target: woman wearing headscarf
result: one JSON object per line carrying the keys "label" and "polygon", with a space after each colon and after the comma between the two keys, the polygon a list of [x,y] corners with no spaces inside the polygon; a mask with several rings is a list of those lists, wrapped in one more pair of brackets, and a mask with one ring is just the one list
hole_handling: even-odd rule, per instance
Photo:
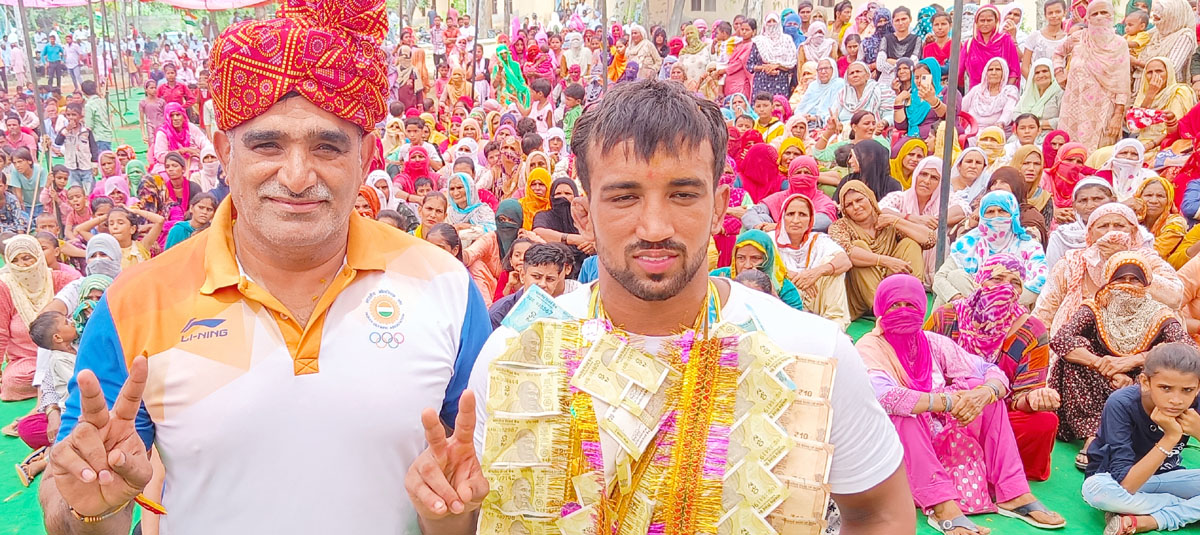
{"label": "woman wearing headscarf", "polygon": [[[1133,102],[1133,107],[1172,113],[1177,120],[1182,117],[1197,104],[1197,95],[1190,85],[1179,83],[1176,77],[1176,70],[1170,62],[1169,58],[1160,56],[1147,60],[1140,86],[1136,92]],[[1137,135],[1137,139],[1151,154],[1156,153],[1160,142],[1165,138],[1167,129],[1165,121],[1140,128],[1131,128],[1130,132]]]}
{"label": "woman wearing headscarf", "polygon": [[1142,252],[1124,251],[1112,255],[1103,265],[1101,284],[1093,296],[1068,310],[1069,318],[1058,330],[1052,330],[1051,348],[1060,358],[1052,371],[1050,385],[1060,393],[1062,404],[1058,412],[1060,422],[1058,438],[1065,441],[1085,439],[1085,443],[1076,459],[1076,465],[1082,469],[1086,466],[1088,445],[1096,436],[1106,400],[1115,390],[1133,384],[1144,362],[1146,352],[1158,344],[1180,342],[1195,345],[1171,308],[1151,296],[1158,275]]}
{"label": "woman wearing headscarf", "polygon": [[959,76],[960,84],[965,74],[972,87],[984,84],[984,69],[993,58],[997,58],[1008,68],[1004,70],[1005,76],[1001,83],[1017,85],[1020,81],[1021,73],[1020,56],[1012,37],[999,30],[1000,12],[994,5],[986,5],[975,11],[973,32],[968,34],[964,27],[964,35],[974,35],[963,52],[962,67]]}
{"label": "woman wearing headscarf", "polygon": [[753,93],[765,92],[774,95],[790,96],[792,92],[793,81],[796,77],[798,55],[797,48],[792,39],[783,33],[778,14],[773,13],[766,16],[762,33],[752,39],[753,46],[747,64],[749,70],[753,72]]}
{"label": "woman wearing headscarf", "polygon": [[[931,229],[937,229],[939,222],[941,200],[940,187],[942,172],[942,160],[934,155],[920,159],[913,171],[913,186],[903,191],[895,191],[886,195],[879,203],[882,212],[893,214]],[[969,210],[969,205],[951,199],[947,214],[947,226],[952,227],[958,224]],[[932,280],[936,264],[936,250],[927,248],[923,253],[925,268],[925,280]]]}
{"label": "woman wearing headscarf", "polygon": [[812,206],[810,216],[812,220],[809,225],[818,232],[825,232],[837,217],[837,207],[833,200],[818,189],[819,166],[812,156],[803,155],[793,159],[789,165],[786,180],[788,184],[787,190],[770,194],[746,212],[741,221],[748,228],[755,228],[769,232],[777,229],[782,220],[784,201],[791,196],[804,195]]}
{"label": "woman wearing headscarf", "polygon": [[860,61],[855,61],[846,69],[845,84],[836,101],[836,108],[837,118],[841,123],[849,122],[856,112],[867,111],[879,118],[891,117],[893,98],[890,93],[885,94],[886,88],[871,78],[869,66]]}
{"label": "woman wearing headscarf", "polygon": [[191,174],[191,180],[200,186],[200,191],[205,192],[211,191],[219,185],[222,174],[222,169],[214,148],[210,146],[205,148],[201,152],[199,170]]}
{"label": "woman wearing headscarf", "polygon": [[1015,85],[1010,85],[1007,81],[1009,74],[1007,64],[1003,58],[995,57],[986,61],[981,73],[981,80],[974,83],[963,99],[963,110],[971,115],[980,129],[997,126],[1011,131],[1010,125],[1019,96],[1019,91]]}
{"label": "woman wearing headscarf", "polygon": [[1050,326],[1051,335],[1055,335],[1085,300],[1093,297],[1106,284],[1105,266],[1109,259],[1121,251],[1137,251],[1143,253],[1143,259],[1153,273],[1148,289],[1150,296],[1176,311],[1182,304],[1183,285],[1175,270],[1144,243],[1135,213],[1126,205],[1113,202],[1097,207],[1089,216],[1086,229],[1085,248],[1067,251],[1053,267],[1033,313]]}
{"label": "woman wearing headscarf", "polygon": [[[928,148],[924,140],[916,138],[899,138],[893,145],[890,162],[890,173],[900,184],[903,189],[909,189],[913,182],[917,165],[927,154]],[[880,202],[886,203],[886,195]]]}
{"label": "woman wearing headscarf", "polygon": [[787,269],[779,254],[774,241],[770,235],[763,231],[752,229],[739,233],[734,249],[734,258],[731,266],[720,268],[711,272],[711,276],[726,277],[735,281],[739,273],[756,269],[768,275],[771,281],[773,293],[786,304],[797,310],[805,310],[800,292],[787,276]]}
{"label": "woman wearing headscarf", "polygon": [[188,161],[186,168],[198,163],[200,151],[207,147],[211,147],[211,143],[203,131],[199,126],[188,121],[186,110],[179,103],[169,103],[165,106],[164,115],[164,120],[156,134],[150,152],[151,165],[155,172],[161,172],[166,154],[170,152],[177,152],[183,155]]}
{"label": "woman wearing headscarf", "polygon": [[459,172],[452,175],[447,182],[447,190],[449,201],[449,208],[447,212],[446,223],[453,225],[458,232],[463,244],[467,246],[482,235],[495,230],[495,214],[491,207],[481,201],[472,179],[468,174]]}
{"label": "woman wearing headscarf", "polygon": [[584,38],[579,32],[569,32],[564,36],[563,47],[563,62],[560,66],[560,78],[567,79],[571,67],[579,67],[581,73],[590,66],[592,59],[590,50],[584,46]]}
{"label": "woman wearing headscarf", "polygon": [[512,53],[506,45],[500,45],[496,49],[497,62],[492,77],[496,98],[503,106],[510,106],[517,103],[527,108],[530,104],[531,96],[519,63],[513,59]]}
{"label": "woman wearing headscarf", "polygon": [[1138,188],[1147,180],[1159,176],[1153,170],[1144,168],[1143,145],[1136,139],[1127,138],[1117,142],[1113,149],[1113,155],[1096,171],[1095,175],[1108,181],[1112,186],[1118,201],[1123,202],[1134,196]]}
{"label": "woman wearing headscarf", "polygon": [[36,366],[37,348],[30,336],[28,329],[30,324],[62,288],[79,276],[62,270],[51,270],[46,263],[39,240],[30,235],[21,234],[6,240],[4,248],[5,267],[0,268],[0,353],[6,356],[7,363],[0,378],[0,401],[17,401],[32,398],[38,393],[32,383]]}
{"label": "woman wearing headscarf", "polygon": [[837,68],[833,63],[831,54],[836,43],[836,40],[826,35],[828,31],[827,27],[824,22],[818,21],[814,21],[811,25],[806,39],[799,50],[798,63],[803,64],[807,62],[819,62],[824,59],[831,59],[831,67]]}
{"label": "woman wearing headscarf", "polygon": [[[1161,258],[1171,260],[1188,230],[1187,222],[1179,213],[1174,202],[1174,188],[1170,181],[1162,177],[1154,176],[1143,181],[1136,191],[1134,197],[1140,201],[1141,209],[1137,211],[1143,214],[1140,223],[1154,236],[1153,249]],[[1181,262],[1178,266],[1171,265],[1177,269],[1183,266]]]}
{"label": "woman wearing headscarf", "polygon": [[805,194],[790,194],[782,201],[780,211],[780,222],[773,233],[778,252],[787,270],[787,277],[800,291],[806,309],[840,325],[844,330],[852,320],[847,303],[845,274],[851,267],[850,259],[844,250],[826,234],[814,232],[813,225],[817,211],[814,203]]}
{"label": "woman wearing headscarf", "polygon": [[1058,392],[1047,386],[1050,369],[1049,335],[1044,324],[1019,303],[1025,279],[1024,267],[1016,257],[1002,253],[990,257],[975,274],[976,290],[969,295],[933,310],[924,325],[925,329],[950,338],[968,353],[998,367],[1005,375],[1010,385],[1010,392],[1005,398],[1008,414],[1027,479],[1045,481],[1050,477],[1051,458],[1058,422],[1056,412],[1060,403]]}
{"label": "woman wearing headscarf", "polygon": [[627,48],[627,41],[624,39],[619,39],[611,48],[611,54],[608,59],[607,76],[609,82],[616,82],[621,81],[628,64],[628,58],[626,54]]}
{"label": "woman wearing headscarf", "polygon": [[1042,58],[1034,62],[1019,99],[1013,109],[1013,113],[1017,115],[1030,113],[1038,117],[1042,124],[1049,125],[1052,129],[1058,125],[1059,110],[1063,91],[1057,80],[1053,75],[1053,61],[1049,58]]}
{"label": "woman wearing headscarf", "polygon": [[853,157],[850,161],[850,173],[839,183],[839,189],[848,182],[854,180],[860,181],[870,188],[876,198],[886,197],[890,193],[903,190],[899,182],[891,175],[889,153],[888,149],[873,139],[864,139],[853,144]]}
{"label": "woman wearing headscarf", "polygon": [[895,273],[910,273],[923,277],[925,273],[922,251],[936,246],[936,234],[924,225],[904,219],[893,214],[885,214],[880,211],[875,195],[867,185],[857,180],[851,180],[842,185],[838,195],[843,216],[830,226],[828,234],[849,256],[852,266],[846,275],[847,299],[851,318],[858,318],[868,311],[877,288],[884,278]]}
{"label": "woman wearing headscarf", "polygon": [[751,198],[754,203],[762,202],[766,197],[781,190],[783,178],[780,174],[778,168],[778,153],[774,147],[768,144],[760,143],[752,146],[747,150],[745,156],[739,164],[738,169],[742,179],[741,186]]}
{"label": "woman wearing headscarf", "polygon": [[990,126],[981,130],[977,137],[977,146],[984,151],[989,163],[985,171],[992,172],[996,169],[1008,163],[1009,159],[1006,155],[1005,151],[1006,144],[1005,139],[1006,137],[1003,128],[999,126]]}
{"label": "woman wearing headscarf", "polygon": [[421,201],[416,196],[416,181],[422,178],[428,178],[435,183],[434,190],[438,189],[437,184],[437,177],[430,167],[428,151],[424,147],[415,146],[410,148],[402,171],[394,177],[394,182],[401,188],[401,194],[406,202],[417,202]]}
{"label": "woman wearing headscarf", "polygon": [[991,191],[982,198],[978,212],[979,226],[957,239],[950,248],[949,257],[935,275],[933,287],[937,303],[947,303],[971,294],[976,288],[975,275],[988,258],[997,254],[1008,254],[1013,256],[1021,263],[1025,275],[1021,300],[1022,304],[1032,305],[1045,284],[1048,271],[1041,243],[1029,235],[1020,223],[1020,209],[1017,199],[1012,193],[1004,191]]}
{"label": "woman wearing headscarf", "polygon": [[867,64],[872,66],[876,65],[879,54],[881,50],[884,39],[893,33],[894,29],[890,9],[883,7],[878,7],[871,22],[874,28],[873,34],[869,36],[864,36],[861,47],[860,59]]}
{"label": "woman wearing headscarf", "polygon": [[791,7],[780,11],[780,19],[783,33],[793,40],[794,46],[799,47],[806,41],[807,37],[806,33],[802,28],[803,22],[800,16]]}
{"label": "woman wearing headscarf", "polygon": [[502,289],[501,280],[507,273],[507,260],[514,243],[519,237],[535,243],[545,242],[534,233],[522,228],[522,221],[529,217],[523,211],[521,201],[514,199],[506,199],[501,201],[496,211],[495,230],[487,233],[462,250],[462,258],[488,306],[497,298],[498,289]]}
{"label": "woman wearing headscarf", "polygon": [[[405,109],[415,108],[424,101],[426,84],[417,64],[414,60],[414,48],[404,45],[400,45],[397,50],[394,61],[395,75],[395,83],[391,86],[392,100],[400,102]],[[423,61],[423,51],[421,51],[422,57]]]}
{"label": "woman wearing headscarf", "polygon": [[809,86],[793,110],[793,117],[800,117],[807,122],[815,121],[819,122],[821,118],[826,117],[835,104],[845,83],[837,74],[836,66],[834,60],[826,57],[817,61],[816,71],[817,77]]}
{"label": "woman wearing headscarf", "polygon": [[[1022,225],[1028,229],[1028,223],[1032,221],[1040,233],[1035,239],[1045,244],[1048,238],[1048,232],[1049,222],[1053,220],[1052,203],[1048,202],[1049,193],[1038,190],[1041,193],[1029,194],[1030,182],[1026,180],[1021,171],[1011,166],[1005,166],[998,169],[989,177],[986,191],[1006,190],[1013,194],[1018,200],[1021,216]],[[1039,201],[1051,209],[1044,213],[1033,204]],[[1040,181],[1032,183],[1032,187],[1036,188]],[[1033,152],[1036,156],[1040,157],[1039,153]],[[1045,219],[1048,214],[1052,219]]]}
{"label": "woman wearing headscarf", "polygon": [[535,167],[526,175],[525,194],[519,199],[524,215],[522,226],[523,230],[532,230],[533,223],[536,215],[551,208],[551,190],[552,180],[549,171],[542,167]]}
{"label": "woman wearing headscarf", "polygon": [[662,58],[658,50],[650,39],[644,27],[637,24],[630,24],[630,43],[625,52],[630,61],[636,62],[639,66],[639,79],[647,79],[653,77],[659,70]]}
{"label": "woman wearing headscarf", "polygon": [[[895,97],[894,104],[893,119],[896,129],[909,137],[918,137],[925,140],[937,124],[942,123],[947,110],[945,102],[945,95],[948,89],[943,87],[941,74],[943,70],[937,60],[926,57],[912,67],[911,83]],[[907,59],[901,59],[896,63],[900,65],[912,61]],[[921,80],[926,77],[927,83]]]}
{"label": "woman wearing headscarf", "polygon": [[1051,186],[1057,212],[1070,207],[1072,201],[1071,197],[1075,184],[1084,177],[1095,173],[1094,169],[1088,167],[1083,163],[1087,156],[1087,149],[1080,143],[1072,141],[1060,147],[1057,153],[1057,160],[1054,165],[1046,169],[1045,173]]}
{"label": "woman wearing headscarf", "polygon": [[[1130,76],[1129,51],[1125,40],[1113,30],[1113,8],[1109,0],[1096,0],[1087,5],[1087,28],[1073,33],[1065,40],[1054,55],[1054,72],[1064,90],[1061,105],[1059,127],[1070,135],[1073,141],[1081,143],[1089,151],[1115,143],[1119,138],[1125,113],[1130,97]],[[1070,70],[1066,68],[1069,60]]]}
{"label": "woman wearing headscarf", "polygon": [[930,512],[930,522],[939,525],[939,531],[982,532],[965,515],[997,511],[1041,527],[1058,527],[1066,523],[1061,516],[1046,509],[1030,492],[1018,446],[1004,400],[1012,391],[1007,376],[998,366],[968,352],[944,335],[922,330],[926,308],[925,290],[918,278],[901,273],[884,280],[873,300],[874,314],[879,318],[877,327],[855,344],[862,356],[878,400],[891,417],[904,448],[905,467],[916,506]]}
{"label": "woman wearing headscarf", "polygon": [[659,52],[660,57],[664,58],[671,54],[668,44],[668,35],[664,28],[660,25],[654,25],[651,29],[653,43]]}
{"label": "woman wearing headscarf", "polygon": [[711,59],[708,46],[701,38],[700,30],[696,26],[692,25],[683,30],[686,43],[677,56],[679,60],[677,64],[684,68],[689,79],[698,79],[704,72],[706,66]]}
{"label": "woman wearing headscarf", "polygon": [[1155,28],[1148,30],[1151,38],[1135,59],[1131,61],[1139,80],[1142,76],[1142,69],[1152,58],[1165,57],[1169,62],[1169,66],[1173,68],[1176,79],[1184,80],[1189,70],[1191,58],[1197,47],[1197,40],[1195,32],[1195,15],[1187,0],[1154,0],[1150,13]]}
{"label": "woman wearing headscarf", "polygon": [[563,243],[572,250],[574,258],[573,278],[577,277],[583,260],[588,256],[595,253],[594,243],[586,240],[575,225],[571,212],[572,201],[578,194],[578,189],[574,180],[566,177],[555,179],[551,186],[551,203],[550,208],[535,215],[532,231],[548,243]]}
{"label": "woman wearing headscarf", "polygon": [[725,77],[724,84],[724,93],[726,97],[737,94],[750,94],[753,90],[752,82],[754,73],[749,70],[748,62],[752,51],[755,28],[747,21],[735,26],[735,31],[740,39],[734,46],[724,70]]}
{"label": "woman wearing headscarf", "polygon": [[1070,250],[1081,249],[1087,246],[1087,221],[1094,210],[1102,205],[1116,200],[1111,184],[1104,180],[1096,177],[1088,177],[1079,181],[1075,186],[1072,196],[1073,201],[1071,213],[1072,221],[1068,223],[1060,223],[1050,235],[1046,251],[1048,265],[1052,267]]}

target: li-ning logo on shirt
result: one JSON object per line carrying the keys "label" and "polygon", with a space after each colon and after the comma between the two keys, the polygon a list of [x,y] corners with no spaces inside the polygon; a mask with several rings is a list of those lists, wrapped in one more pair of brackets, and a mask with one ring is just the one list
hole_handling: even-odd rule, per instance
{"label": "li-ning logo on shirt", "polygon": [[196,340],[201,340],[213,338],[224,337],[229,334],[228,329],[217,329],[227,320],[218,318],[206,319],[200,319],[192,318],[181,331],[181,336],[180,343]]}

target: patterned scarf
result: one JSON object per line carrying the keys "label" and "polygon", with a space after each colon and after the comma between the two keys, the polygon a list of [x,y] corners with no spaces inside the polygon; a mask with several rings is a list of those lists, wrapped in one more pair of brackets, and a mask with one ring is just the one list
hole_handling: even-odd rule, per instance
{"label": "patterned scarf", "polygon": [[981,357],[992,363],[996,362],[1002,345],[1012,326],[1029,311],[1019,303],[1020,290],[1008,283],[984,287],[984,282],[999,274],[1012,273],[1024,281],[1025,273],[1019,260],[1013,255],[1002,253],[990,257],[976,273],[974,280],[978,287],[970,296],[954,301],[953,305],[958,319],[959,335],[956,342],[968,352]]}

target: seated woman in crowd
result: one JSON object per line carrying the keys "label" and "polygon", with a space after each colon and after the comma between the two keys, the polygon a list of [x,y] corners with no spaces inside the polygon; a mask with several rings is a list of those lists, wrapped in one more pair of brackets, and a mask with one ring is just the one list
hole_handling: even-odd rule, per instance
{"label": "seated woman in crowd", "polygon": [[463,243],[468,246],[481,236],[495,229],[495,214],[489,205],[480,201],[476,187],[470,177],[465,173],[460,172],[451,176],[447,182],[450,209],[447,213],[446,222],[455,227]]}
{"label": "seated woman in crowd", "polygon": [[[1174,200],[1175,194],[1173,184],[1167,179],[1155,176],[1144,181],[1136,191],[1135,196],[1142,204],[1140,212],[1142,216],[1140,222],[1154,236],[1153,249],[1160,257],[1169,261],[1173,258],[1188,229],[1187,222],[1179,213]],[[1172,263],[1172,267],[1181,267],[1182,263],[1178,266]],[[1186,263],[1186,256],[1182,259]]]}
{"label": "seated woman in crowd", "polygon": [[1048,238],[1047,221],[1042,213],[1035,209],[1030,200],[1026,184],[1020,171],[1010,166],[1005,166],[996,170],[988,180],[987,191],[1005,191],[1013,194],[1018,200],[1018,204],[1021,211],[1021,218],[1022,226],[1028,229],[1031,225],[1036,227],[1040,233],[1035,239],[1045,244]]}
{"label": "seated woman in crowd", "polygon": [[377,190],[370,186],[363,184],[360,188],[354,204],[354,211],[363,217],[370,219],[376,219],[381,209],[381,204]]}
{"label": "seated woman in crowd", "polygon": [[1004,399],[1012,392],[1006,374],[1000,368],[966,351],[944,335],[922,331],[926,308],[926,294],[920,280],[904,273],[890,276],[879,285],[873,306],[879,325],[856,344],[866,366],[877,398],[894,423],[904,449],[904,466],[916,505],[930,514],[930,522],[946,533],[985,533],[963,515],[997,511],[1043,528],[1061,527],[1066,521],[1059,515],[1046,509],[1031,493]]}
{"label": "seated woman in crowd", "polygon": [[1051,373],[1051,385],[1061,396],[1062,404],[1058,412],[1060,423],[1058,434],[1060,440],[1087,440],[1076,459],[1077,468],[1086,468],[1088,446],[1096,436],[1105,402],[1114,391],[1133,384],[1145,361],[1145,353],[1158,344],[1172,342],[1193,343],[1171,308],[1151,296],[1149,290],[1157,277],[1145,254],[1139,251],[1122,251],[1109,257],[1104,266],[1102,288],[1070,312],[1070,320],[1052,334],[1051,349],[1061,358]]}
{"label": "seated woman in crowd", "polygon": [[978,83],[969,89],[962,102],[962,109],[974,117],[978,128],[982,129],[992,126],[998,126],[1008,131],[1019,96],[1017,86],[1007,83],[1010,75],[1008,63],[1001,57],[991,57],[985,65],[983,71],[984,83]]}
{"label": "seated woman in crowd", "polygon": [[1110,183],[1095,177],[1081,179],[1074,187],[1070,214],[1074,219],[1071,223],[1061,224],[1051,232],[1046,252],[1047,264],[1052,267],[1069,251],[1086,247],[1086,231],[1087,221],[1093,211],[1100,206],[1116,200]]}
{"label": "seated woman in crowd", "polygon": [[1033,209],[1040,213],[1048,229],[1054,221],[1054,206],[1052,194],[1042,188],[1045,168],[1043,150],[1035,145],[1029,144],[1018,147],[1014,152],[1008,166],[1017,170],[1024,184],[1023,190],[1026,194],[1026,199],[1021,202],[1023,206],[1027,203]]}
{"label": "seated woman in crowd", "polygon": [[1057,80],[1053,75],[1053,61],[1048,58],[1042,58],[1033,62],[1021,96],[1014,109],[1015,114],[1032,114],[1040,119],[1043,129],[1051,129],[1056,128],[1058,124],[1059,108],[1063,91]]}
{"label": "seated woman in crowd", "polygon": [[751,229],[742,232],[738,237],[734,250],[734,259],[731,266],[714,270],[710,275],[736,279],[739,273],[756,269],[766,273],[771,279],[773,292],[785,303],[798,310],[805,310],[801,295],[794,283],[787,278],[788,272],[770,235],[760,230]]}
{"label": "seated woman in crowd", "polygon": [[862,182],[875,194],[876,198],[881,198],[894,191],[899,191],[903,189],[895,178],[891,174],[889,156],[890,152],[884,145],[868,140],[855,142],[852,149],[852,156],[848,163],[851,172],[839,183],[839,190],[847,181],[856,180]]}
{"label": "seated woman in crowd", "polygon": [[190,218],[179,222],[172,226],[165,243],[165,250],[170,248],[189,238],[197,232],[204,230],[209,226],[219,203],[213,194],[205,192],[196,196],[189,210]]}
{"label": "seated woman in crowd", "polygon": [[[921,159],[915,166],[913,172],[914,181],[908,190],[891,192],[879,202],[881,212],[895,214],[906,220],[915,222],[936,231],[939,223],[941,198],[940,191],[942,164],[941,158],[932,156]],[[947,225],[951,228],[963,219],[968,208],[965,204],[958,203],[952,196],[950,206],[947,211]],[[932,280],[933,272],[936,267],[936,250],[932,248],[925,250],[923,254],[925,266],[925,280]]]}
{"label": "seated woman in crowd", "polygon": [[1095,175],[1108,181],[1113,187],[1117,200],[1123,202],[1134,196],[1137,189],[1147,180],[1154,177],[1158,174],[1144,166],[1144,150],[1140,142],[1134,139],[1123,139],[1115,144],[1112,148],[1112,155],[1100,166]]}
{"label": "seated woman in crowd", "polygon": [[[493,301],[511,292],[504,293],[499,290],[506,290],[504,275],[510,270],[506,268],[504,259],[508,257],[516,239],[525,238],[535,243],[544,243],[542,239],[532,232],[522,228],[522,222],[525,218],[521,202],[516,199],[506,199],[499,204],[495,217],[495,230],[484,234],[463,250],[462,258],[489,307]],[[514,290],[520,288],[519,283]]]}
{"label": "seated woman in crowd", "polygon": [[[1054,164],[1046,169],[1044,183],[1049,183],[1052,187],[1055,220],[1061,223],[1070,222],[1071,218],[1069,210],[1072,202],[1071,196],[1075,184],[1088,175],[1093,174],[1095,170],[1086,166],[1085,161],[1088,156],[1087,149],[1081,143],[1073,142],[1067,142],[1057,152],[1057,158]],[[1125,200],[1118,196],[1118,201]]]}
{"label": "seated woman in crowd", "polygon": [[916,165],[928,154],[928,148],[924,140],[914,138],[899,138],[892,146],[890,165],[890,175],[899,182],[903,189],[909,189],[913,183]]}
{"label": "seated woman in crowd", "polygon": [[[1170,113],[1177,119],[1182,117],[1197,104],[1197,95],[1191,86],[1176,79],[1177,70],[1168,57],[1154,57],[1146,62],[1141,84],[1134,96],[1132,106]],[[1141,128],[1131,129],[1131,133],[1137,135],[1136,139],[1151,154],[1157,153],[1160,142],[1166,137],[1166,122],[1157,122]]]}
{"label": "seated woman in crowd", "polygon": [[815,204],[804,194],[792,194],[781,203],[781,223],[776,229],[774,235],[779,254],[787,270],[787,277],[800,291],[806,309],[838,324],[845,329],[851,321],[846,298],[845,274],[851,267],[850,259],[844,250],[826,234],[815,232],[813,228]]}
{"label": "seated woman in crowd", "polygon": [[1020,209],[1015,196],[1007,191],[991,191],[982,198],[978,212],[980,222],[977,227],[955,241],[950,248],[950,254],[933,279],[933,287],[936,305],[961,299],[974,293],[977,287],[976,274],[992,255],[1008,254],[1018,259],[1022,265],[1025,276],[1022,286],[1023,292],[1020,298],[1021,304],[1033,304],[1045,283],[1048,270],[1041,243],[1028,234],[1020,222]]}
{"label": "seated woman in crowd", "polygon": [[876,135],[878,121],[876,115],[869,111],[861,110],[853,114],[849,121],[849,133],[843,132],[843,123],[835,117],[830,117],[824,128],[817,136],[814,146],[815,150],[812,154],[821,162],[833,162],[835,158],[835,152],[841,146],[854,144],[858,141],[873,139],[877,141],[886,152],[890,150],[890,145],[885,138]]}
{"label": "seated woman in crowd", "polygon": [[1042,322],[1050,325],[1050,331],[1053,336],[1069,321],[1085,300],[1093,298],[1108,281],[1104,267],[1110,258],[1121,251],[1144,251],[1143,262],[1149,267],[1148,294],[1172,310],[1178,310],[1182,303],[1183,285],[1176,272],[1166,261],[1147,248],[1135,214],[1128,206],[1115,202],[1102,205],[1090,213],[1086,230],[1085,248],[1068,251],[1053,267],[1045,287],[1038,298],[1034,313]]}
{"label": "seated woman in crowd", "polygon": [[819,169],[816,159],[810,156],[803,155],[791,160],[787,174],[788,190],[773,193],[747,210],[742,217],[742,223],[746,228],[762,230],[769,233],[775,231],[780,221],[784,200],[794,195],[805,195],[814,206],[813,229],[819,232],[825,232],[837,217],[837,204],[827,195],[818,189]]}
{"label": "seated woman in crowd", "polygon": [[877,287],[886,276],[897,273],[909,273],[924,278],[925,271],[922,251],[936,246],[936,232],[922,224],[904,219],[894,214],[885,214],[880,211],[874,192],[861,181],[852,180],[843,184],[838,196],[844,215],[830,226],[829,235],[849,256],[852,266],[846,275],[847,299],[851,318],[856,319],[870,310]]}
{"label": "seated woman in crowd", "polygon": [[523,211],[524,219],[521,227],[525,230],[532,230],[535,217],[540,213],[549,209],[551,205],[550,194],[552,179],[548,170],[542,167],[534,167],[527,175],[524,193],[519,199]]}
{"label": "seated woman in crowd", "polygon": [[571,213],[571,203],[578,193],[575,181],[569,178],[556,178],[552,184],[551,191],[551,208],[534,216],[533,232],[549,243],[564,243],[572,253],[572,268],[569,273],[577,278],[582,262],[587,256],[595,254],[595,243],[585,239],[576,226]]}
{"label": "seated woman in crowd", "polygon": [[52,271],[44,260],[42,247],[35,237],[28,235],[19,235],[4,241],[4,259],[6,264],[0,271],[0,339],[0,346],[7,356],[7,364],[0,378],[0,401],[17,401],[32,398],[37,395],[37,388],[33,385],[37,359],[37,347],[30,336],[29,326],[41,311],[52,301],[55,294],[79,275],[62,271]]}
{"label": "seated woman in crowd", "polygon": [[[928,138],[938,123],[942,122],[947,112],[946,97],[947,90],[942,87],[942,69],[935,58],[926,58],[915,64],[913,80],[909,88],[897,94],[894,106],[893,118],[896,129],[910,137]],[[958,95],[957,89],[953,89]]]}
{"label": "seated woman in crowd", "polygon": [[952,339],[969,354],[979,356],[1003,371],[1011,387],[1010,394],[1004,398],[1027,479],[1045,481],[1050,477],[1051,458],[1058,421],[1056,413],[1060,402],[1058,393],[1047,386],[1050,366],[1049,335],[1043,323],[1031,315],[1026,307],[1019,303],[1026,277],[1024,267],[1017,257],[1004,252],[989,257],[975,275],[976,290],[970,295],[935,309],[925,323],[925,329]]}
{"label": "seated woman in crowd", "polygon": [[983,193],[990,173],[984,173],[989,163],[983,150],[977,147],[969,147],[959,152],[952,167],[951,180],[951,198],[962,204],[970,205]]}

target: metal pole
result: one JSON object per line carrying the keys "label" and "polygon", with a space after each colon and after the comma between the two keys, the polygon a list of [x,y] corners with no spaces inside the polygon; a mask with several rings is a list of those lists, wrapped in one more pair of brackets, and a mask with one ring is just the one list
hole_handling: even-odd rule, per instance
{"label": "metal pole", "polygon": [[945,120],[945,132],[942,150],[943,165],[940,192],[941,199],[937,239],[936,260],[939,269],[944,261],[947,244],[947,216],[950,192],[950,179],[953,162],[953,148],[957,133],[958,92],[957,87],[961,48],[961,42],[959,38],[962,28],[963,0],[955,0],[952,27],[951,52],[946,87],[947,110]]}
{"label": "metal pole", "polygon": [[608,43],[608,33],[607,0],[598,0],[601,22],[601,38],[602,46],[601,50],[602,66],[601,75],[603,82],[604,91],[606,92],[609,84],[607,73],[607,69],[611,59],[609,55],[610,46]]}
{"label": "metal pole", "polygon": [[[24,0],[18,0],[18,6],[20,22],[23,27],[22,31],[25,48],[28,74],[33,83],[35,89],[34,94],[38,94],[37,86],[38,87],[36,70],[33,53],[31,39],[33,27],[24,4]],[[35,106],[39,121],[39,125],[45,126],[44,104],[39,100]],[[41,152],[44,160],[46,169],[49,170],[50,166],[50,151],[42,148]],[[45,131],[43,135],[48,137],[50,133]],[[42,147],[41,139],[39,139],[39,147]],[[17,94],[22,91],[18,88]]]}
{"label": "metal pole", "polygon": [[[88,0],[87,5],[87,18],[89,26],[89,42],[92,53],[91,53],[93,73],[94,77],[99,72],[100,50],[97,44],[96,35],[97,37],[94,21],[94,13],[93,0]],[[75,87],[76,91],[81,91],[80,87]],[[81,83],[82,81],[82,72],[81,74]]]}
{"label": "metal pole", "polygon": [[475,89],[476,83],[476,78],[479,74],[477,70],[481,58],[476,56],[475,52],[478,46],[478,36],[480,27],[478,22],[480,9],[480,0],[475,0],[475,14],[472,18],[476,21],[470,54],[472,64],[470,72],[471,74],[470,84],[471,88],[472,101],[479,104]]}

